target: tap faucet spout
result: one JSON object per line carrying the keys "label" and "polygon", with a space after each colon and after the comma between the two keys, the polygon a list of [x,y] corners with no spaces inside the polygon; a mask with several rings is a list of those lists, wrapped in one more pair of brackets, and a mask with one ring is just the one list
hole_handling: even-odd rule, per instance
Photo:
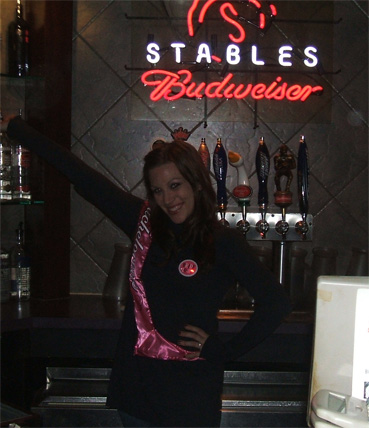
{"label": "tap faucet spout", "polygon": [[266,239],[266,235],[269,229],[269,225],[267,221],[266,220],[266,215],[267,209],[265,204],[261,205],[260,204],[259,208],[261,215],[261,220],[259,220],[256,224],[256,228],[260,235],[262,239]]}
{"label": "tap faucet spout", "polygon": [[246,235],[250,228],[250,224],[247,220],[246,204],[245,202],[241,204],[242,212],[242,219],[237,222],[237,228],[242,231],[244,235]]}
{"label": "tap faucet spout", "polygon": [[301,236],[302,240],[306,240],[307,234],[309,231],[309,226],[306,220],[308,214],[304,213],[302,215],[302,220],[298,221],[295,226],[295,229],[297,233]]}
{"label": "tap faucet spout", "polygon": [[289,225],[287,221],[286,220],[286,206],[282,206],[281,208],[282,214],[282,219],[279,221],[277,223],[275,228],[277,233],[281,235],[283,240],[285,240],[288,232],[289,230]]}

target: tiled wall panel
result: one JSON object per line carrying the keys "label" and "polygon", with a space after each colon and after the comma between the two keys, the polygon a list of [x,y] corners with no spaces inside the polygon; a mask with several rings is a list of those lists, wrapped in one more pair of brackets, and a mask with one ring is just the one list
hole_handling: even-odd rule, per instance
{"label": "tiled wall panel", "polygon": [[[205,137],[210,150],[214,150],[217,136],[221,136],[226,148],[241,153],[250,176],[251,185],[257,194],[257,183],[254,161],[259,137],[263,135],[273,157],[281,143],[286,142],[293,153],[297,155],[299,135],[304,134],[308,143],[310,159],[310,211],[314,218],[314,236],[312,242],[293,244],[309,251],[307,261],[311,262],[313,247],[322,246],[336,248],[338,252],[337,273],[344,274],[350,258],[352,247],[368,248],[368,3],[364,1],[334,1],[334,20],[343,20],[333,28],[333,49],[323,52],[333,70],[342,70],[328,79],[330,99],[316,111],[292,123],[276,122],[265,104],[256,117],[258,128],[253,127],[253,103],[233,103],[230,110],[219,107],[208,119],[208,128],[200,124],[203,113],[203,104],[193,101],[182,104],[181,120],[172,117],[171,109],[176,108],[168,103],[161,109],[154,109],[139,79],[139,73],[125,69],[139,51],[132,36],[141,22],[127,19],[126,15],[137,12],[137,1],[133,9],[130,1],[115,0],[107,1],[75,1],[73,51],[73,125],[72,129],[73,151],[79,156],[128,191],[143,197],[144,191],[141,181],[142,159],[153,141],[160,137],[169,140],[171,131],[181,126],[194,131],[188,141],[198,148],[201,137]],[[113,255],[115,242],[126,242],[127,238],[111,222],[73,191],[72,196],[71,253],[71,292],[101,293]],[[236,183],[236,170],[230,166],[227,186],[230,191]],[[292,187],[295,200],[289,211],[298,212],[296,178]],[[288,40],[294,37],[293,26],[281,26]],[[274,168],[269,183],[269,191],[272,196]],[[257,211],[257,199],[255,195],[250,210]],[[153,1],[150,7],[160,8],[162,3]],[[246,120],[231,120],[239,117],[241,110]],[[322,30],[317,30],[317,36],[326,37]],[[209,111],[219,101],[211,101]],[[236,206],[235,200],[230,200],[229,206]]]}

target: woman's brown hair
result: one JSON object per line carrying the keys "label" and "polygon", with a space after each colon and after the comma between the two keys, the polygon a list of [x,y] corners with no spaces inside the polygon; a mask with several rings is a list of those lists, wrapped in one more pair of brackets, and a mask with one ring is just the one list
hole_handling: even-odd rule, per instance
{"label": "woman's brown hair", "polygon": [[[151,221],[153,238],[164,249],[168,261],[171,254],[179,250],[179,245],[193,245],[196,260],[201,267],[207,267],[213,262],[214,250],[213,233],[218,224],[216,220],[216,196],[211,182],[209,173],[205,167],[197,150],[191,144],[181,141],[174,141],[170,143],[162,144],[145,155],[143,173],[145,186],[152,211]],[[168,226],[170,221],[168,217],[156,203],[152,192],[149,174],[150,170],[170,162],[174,163],[182,175],[190,184],[193,190],[195,200],[194,211],[184,223],[180,240],[180,244],[176,241],[174,234]]]}

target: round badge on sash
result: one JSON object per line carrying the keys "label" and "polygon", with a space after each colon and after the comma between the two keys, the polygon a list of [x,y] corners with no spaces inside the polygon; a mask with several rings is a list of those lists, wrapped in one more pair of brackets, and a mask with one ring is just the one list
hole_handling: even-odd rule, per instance
{"label": "round badge on sash", "polygon": [[198,266],[196,262],[192,260],[188,259],[184,260],[179,264],[179,265],[178,269],[181,275],[185,276],[186,277],[190,277],[194,276],[197,272],[198,270]]}

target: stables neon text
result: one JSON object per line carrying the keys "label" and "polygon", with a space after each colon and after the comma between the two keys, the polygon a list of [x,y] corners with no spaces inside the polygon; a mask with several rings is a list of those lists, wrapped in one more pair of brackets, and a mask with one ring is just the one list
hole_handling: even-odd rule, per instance
{"label": "stables neon text", "polygon": [[[200,63],[204,60],[209,64],[213,62],[221,63],[223,61],[217,56],[211,54],[211,50],[209,45],[205,43],[201,43],[198,48],[196,62]],[[278,53],[278,61],[281,66],[285,67],[289,67],[293,65],[291,61],[293,50],[293,46],[285,45],[279,48]],[[240,63],[241,59],[241,52],[239,46],[231,43],[226,50],[226,62],[230,65],[236,65]],[[304,50],[304,57],[303,62],[306,67],[314,67],[318,64],[317,49],[313,46],[307,46]],[[160,46],[156,43],[152,42],[147,45],[147,54],[146,58],[149,63],[156,64],[160,61]],[[170,45],[174,50],[174,58],[176,63],[182,63],[182,50],[187,46],[183,43],[179,42],[175,42]],[[260,58],[257,45],[252,45],[251,50],[251,60],[254,65],[265,65],[264,60]]]}

